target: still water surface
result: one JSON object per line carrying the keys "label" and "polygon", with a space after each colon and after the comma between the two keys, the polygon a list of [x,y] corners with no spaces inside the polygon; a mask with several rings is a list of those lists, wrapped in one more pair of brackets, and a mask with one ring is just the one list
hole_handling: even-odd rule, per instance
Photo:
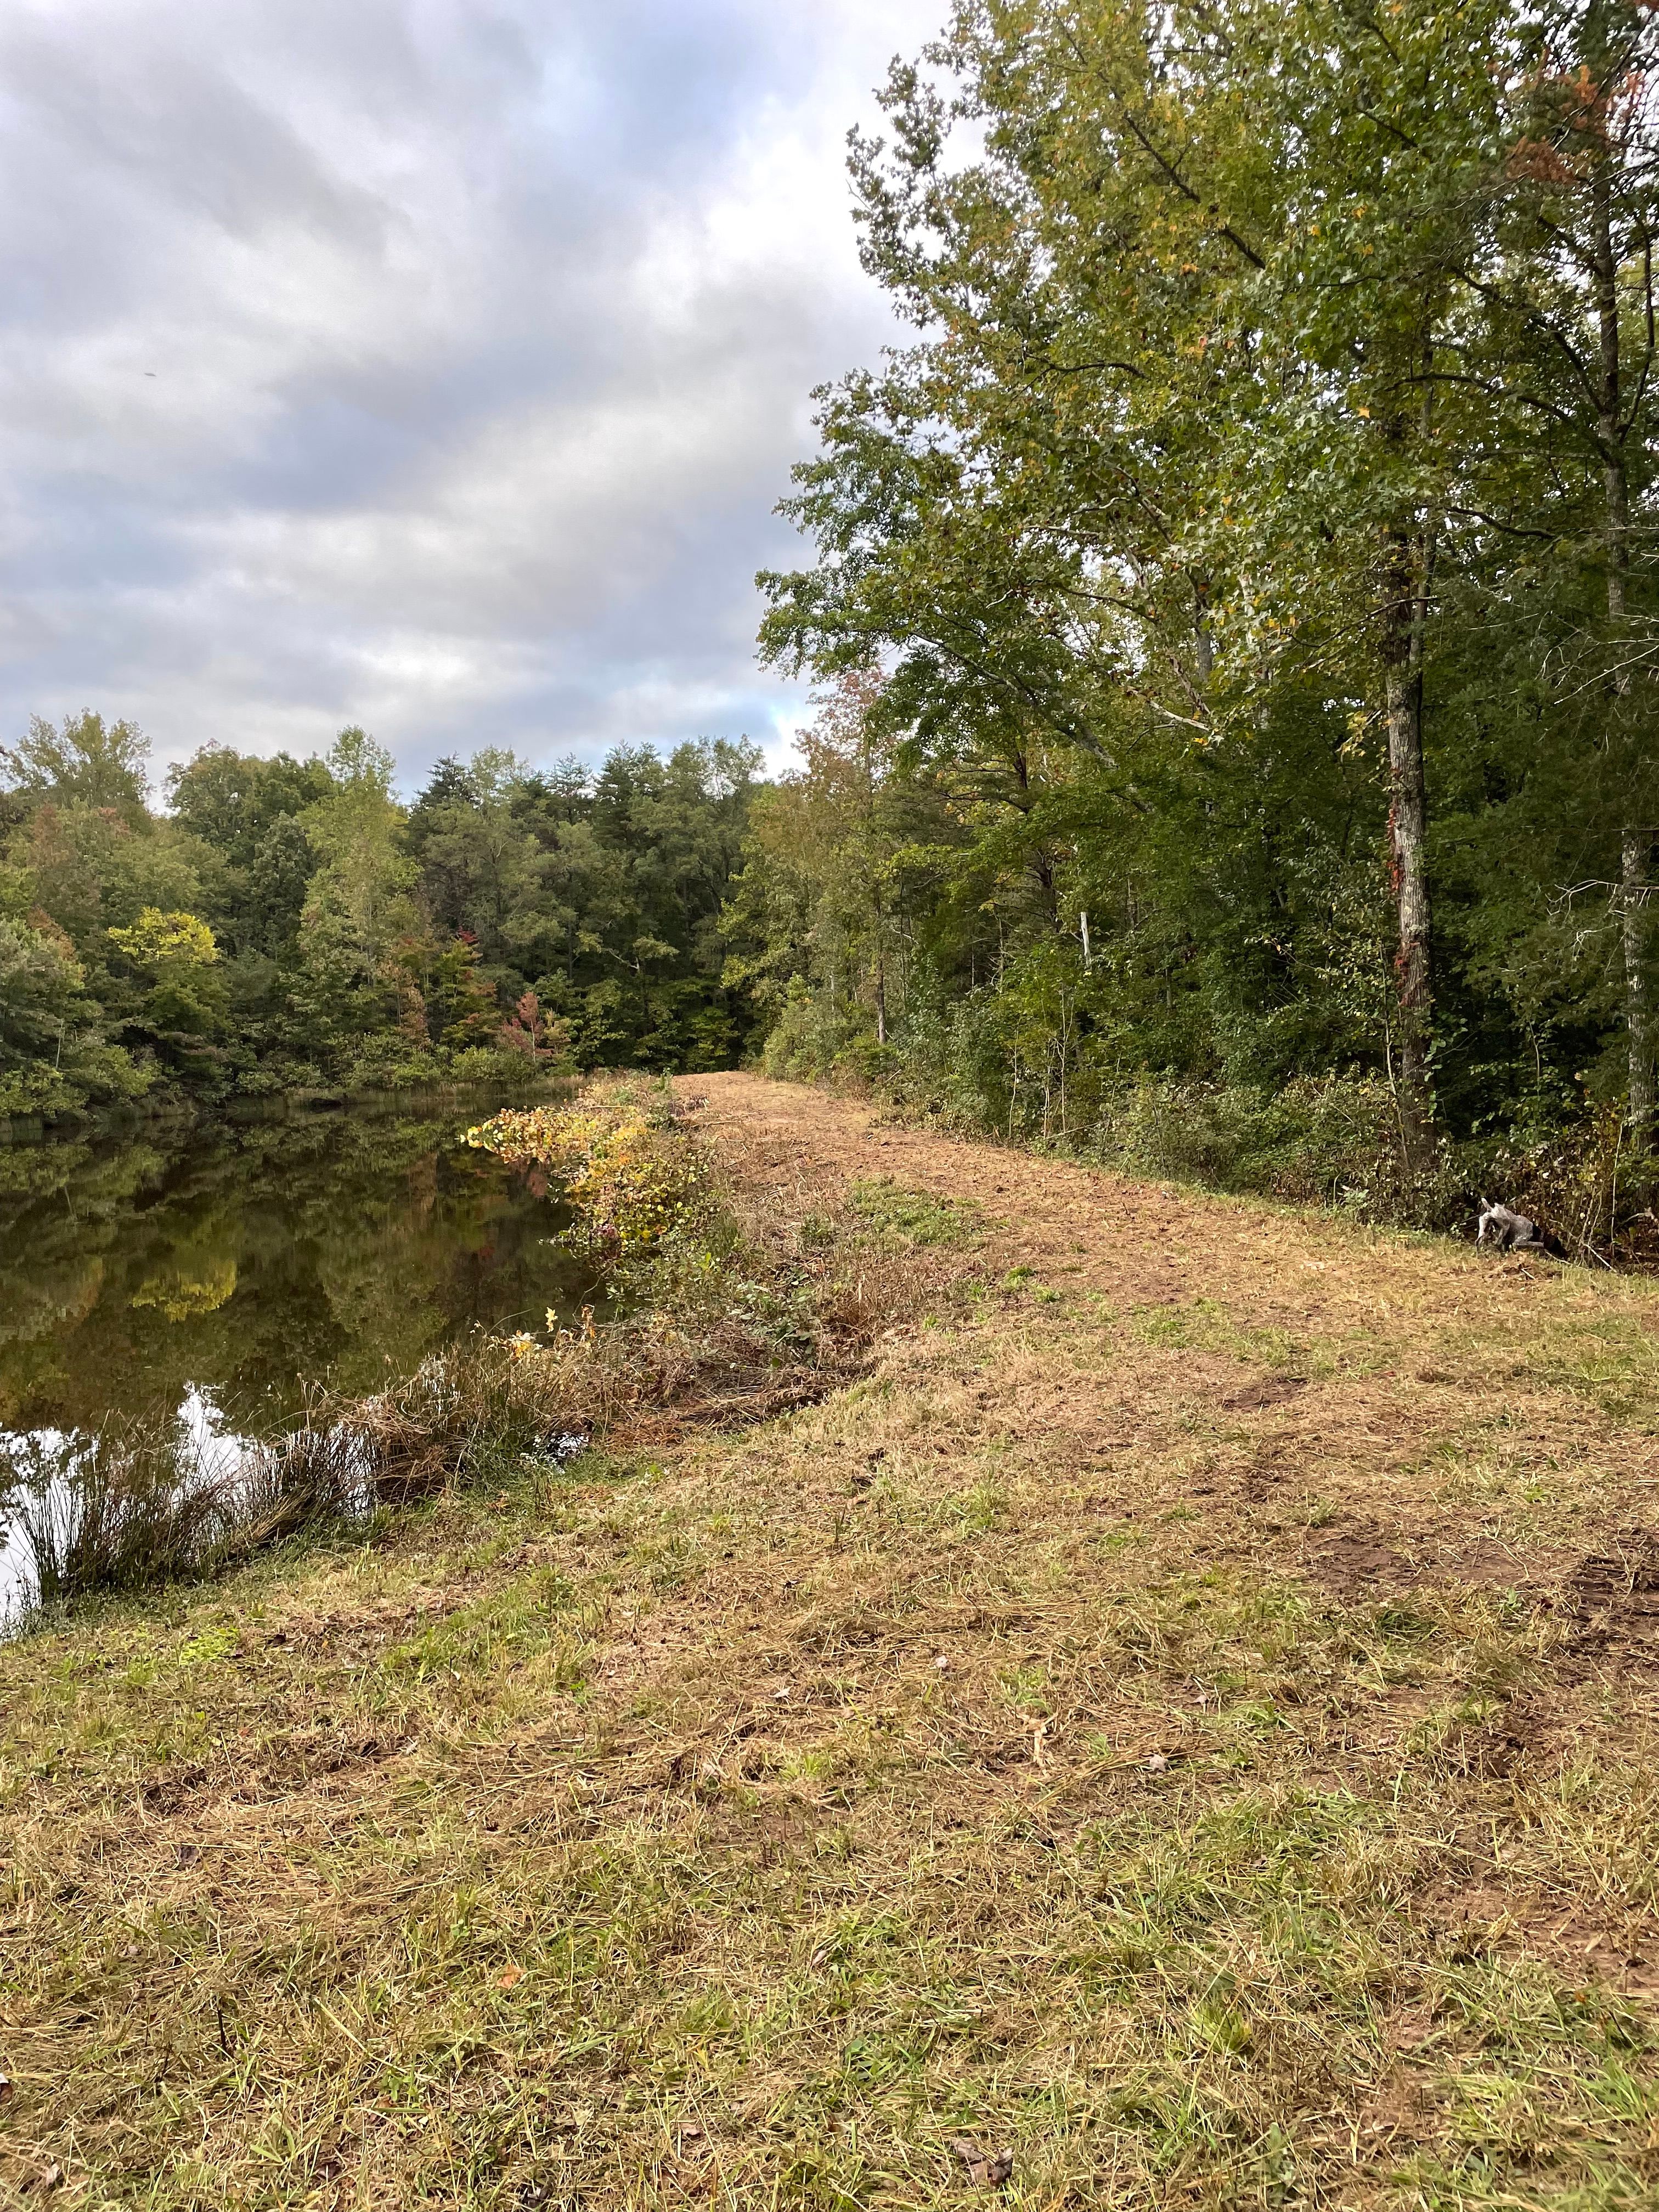
{"label": "still water surface", "polygon": [[92,1429],[107,1419],[173,1414],[246,1435],[276,1434],[295,1420],[310,1383],[366,1393],[474,1328],[542,1328],[548,1307],[574,1313],[591,1287],[578,1264],[554,1242],[560,1221],[543,1188],[462,1141],[464,1129],[489,1109],[475,1100],[468,1106],[394,1101],[330,1111],[286,1109],[168,1134],[153,1132],[95,1142],[0,1146],[0,1448],[20,1434]]}

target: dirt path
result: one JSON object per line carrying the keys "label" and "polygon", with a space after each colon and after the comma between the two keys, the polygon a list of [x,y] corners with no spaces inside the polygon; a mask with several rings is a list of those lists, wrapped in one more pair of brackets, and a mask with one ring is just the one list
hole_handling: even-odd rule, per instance
{"label": "dirt path", "polygon": [[[1659,1285],[1478,1252],[1441,1238],[1378,1233],[1316,1214],[1123,1179],[1074,1164],[892,1124],[866,1105],[741,1073],[696,1079],[711,1133],[779,1205],[800,1211],[820,1179],[885,1178],[982,1208],[998,1273],[1028,1267],[1036,1284],[1081,1313],[1127,1317],[1135,1356],[1117,1341],[1102,1361],[1080,1360],[1060,1395],[1001,1408],[1012,1431],[1066,1438],[1066,1456],[1164,1447],[1164,1492],[1200,1510],[1194,1557],[1247,1553],[1279,1567],[1293,1564],[1335,1589],[1385,1589],[1430,1578],[1557,1589],[1614,1580],[1626,1559],[1639,1584],[1659,1559],[1644,1530],[1659,1516]],[[1624,1619],[1643,1638],[1652,1610],[1637,1589]]]}

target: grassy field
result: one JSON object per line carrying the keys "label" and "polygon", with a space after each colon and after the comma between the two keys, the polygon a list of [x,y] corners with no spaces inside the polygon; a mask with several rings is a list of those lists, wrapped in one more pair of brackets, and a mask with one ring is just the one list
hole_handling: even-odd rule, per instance
{"label": "grassy field", "polygon": [[817,1094],[734,1077],[698,1079],[702,1127],[774,1229],[911,1286],[861,1375],[818,1402],[746,1427],[621,1431],[605,1449],[272,1554],[212,1583],[82,1610],[0,1652],[5,1853],[1,2189],[58,2207],[1636,2207],[1658,2203],[1659,1287],[1155,1186],[896,1127]]}

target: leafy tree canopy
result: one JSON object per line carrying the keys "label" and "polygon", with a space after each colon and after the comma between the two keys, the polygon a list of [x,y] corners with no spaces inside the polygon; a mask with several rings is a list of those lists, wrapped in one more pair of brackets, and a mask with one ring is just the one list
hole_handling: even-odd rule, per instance
{"label": "leafy tree canopy", "polygon": [[719,1066],[745,1048],[763,1011],[723,975],[729,949],[723,909],[739,865],[760,753],[744,741],[625,747],[592,770],[572,761],[539,770],[495,747],[442,760],[409,806],[397,793],[391,756],[361,728],[343,730],[325,758],[261,757],[213,744],[167,775],[167,811],[151,811],[143,782],[143,741],[130,726],[88,714],[56,730],[40,721],[10,754],[0,836],[0,1113],[94,1105],[158,1085],[217,1096],[329,1083],[423,1084],[466,1076],[519,1082],[548,1069],[630,1060],[660,1067]]}

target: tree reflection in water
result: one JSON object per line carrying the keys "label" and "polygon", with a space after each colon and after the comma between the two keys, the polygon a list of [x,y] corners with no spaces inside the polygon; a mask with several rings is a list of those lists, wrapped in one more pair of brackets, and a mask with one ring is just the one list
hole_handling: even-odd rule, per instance
{"label": "tree reflection in water", "polygon": [[204,1400],[229,1430],[272,1434],[299,1417],[309,1387],[325,1381],[344,1393],[368,1392],[475,1327],[541,1328],[549,1306],[574,1314],[592,1286],[577,1263],[553,1242],[559,1223],[551,1204],[491,1155],[466,1149],[460,1134],[484,1110],[386,1103],[325,1112],[285,1109],[167,1134],[0,1147],[0,1431],[92,1431],[108,1420],[162,1417]]}

